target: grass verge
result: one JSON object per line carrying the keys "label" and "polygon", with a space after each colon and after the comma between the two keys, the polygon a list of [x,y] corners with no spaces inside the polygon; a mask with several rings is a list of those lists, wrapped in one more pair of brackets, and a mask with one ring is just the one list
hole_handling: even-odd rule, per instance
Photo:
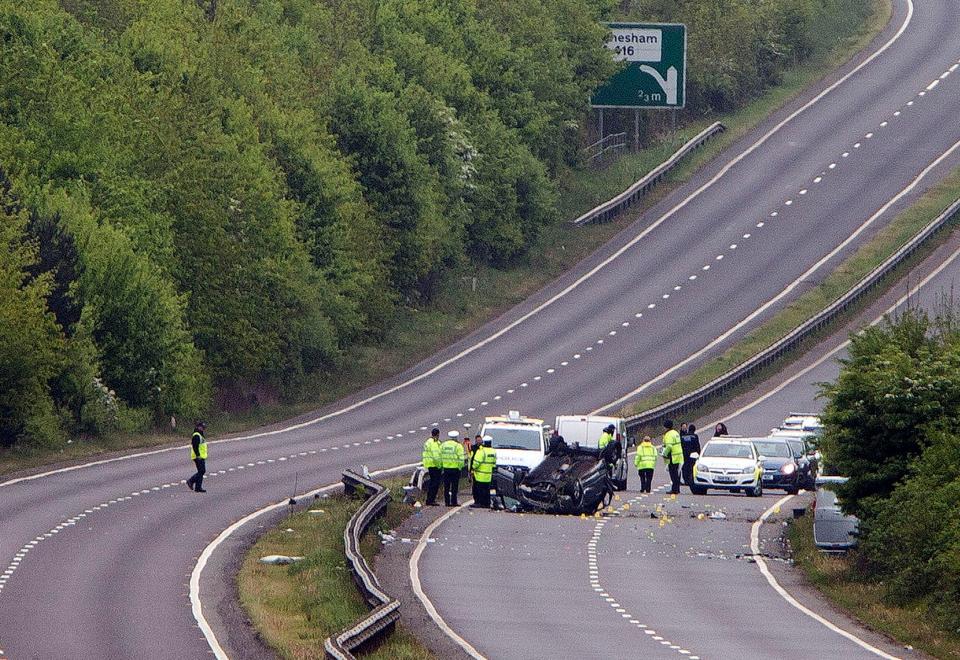
{"label": "grass verge", "polygon": [[[528,260],[504,271],[488,267],[462,268],[451,276],[450,282],[428,307],[406,306],[397,311],[395,322],[377,342],[352,348],[336,373],[318,374],[300,388],[306,394],[293,403],[264,405],[241,413],[216,412],[208,420],[211,439],[301,415],[402,371],[466,335],[528,297],[600,247],[641,213],[688,179],[699,168],[825,74],[861,50],[890,20],[890,0],[876,0],[873,14],[867,23],[858,23],[849,16],[832,16],[817,33],[819,47],[816,56],[786,72],[781,83],[736,112],[691,123],[640,152],[629,153],[605,169],[568,171],[561,176],[560,221],[544,229]],[[573,229],[567,221],[626,188],[674,152],[682,144],[718,118],[729,130],[693,154],[636,206],[615,221],[605,224]],[[179,433],[160,430],[139,434],[118,434],[97,438],[88,438],[55,448],[0,450],[0,475],[58,462],[77,460],[104,453],[187,441],[188,428]]]}
{"label": "grass verge", "polygon": [[[316,502],[311,508],[324,510],[318,515],[303,511],[291,515],[257,541],[246,555],[237,579],[241,603],[261,637],[283,658],[308,659],[324,657],[323,641],[369,611],[355,586],[344,555],[343,532],[350,518],[362,503],[362,499],[336,495]],[[398,625],[397,629],[377,646],[362,654],[364,658],[412,660],[435,657],[414,636]],[[395,527],[413,512],[411,506],[401,504],[403,478],[386,481],[394,496],[383,517],[372,525],[362,543],[361,550],[369,562],[381,547],[376,531]],[[257,559],[270,553],[306,557],[303,561],[286,566],[262,565]]]}
{"label": "grass verge", "polygon": [[808,515],[791,521],[788,533],[795,563],[811,583],[832,602],[874,629],[892,637],[900,642],[938,658],[960,658],[960,635],[936,627],[921,607],[899,607],[886,602],[884,585],[866,581],[859,576],[855,564],[855,556],[830,556],[819,552],[813,542],[813,515]]}

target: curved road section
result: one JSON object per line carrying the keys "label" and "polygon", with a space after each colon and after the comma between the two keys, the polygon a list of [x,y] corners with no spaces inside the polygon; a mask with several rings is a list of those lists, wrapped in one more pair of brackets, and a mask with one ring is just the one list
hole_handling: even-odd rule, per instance
{"label": "curved road section", "polygon": [[[422,542],[418,570],[420,588],[445,623],[483,658],[563,657],[746,658],[862,658],[919,657],[865,628],[822,601],[789,564],[779,538],[783,518],[810,502],[810,495],[788,498],[779,490],[759,498],[717,493],[693,497],[686,488],[677,499],[664,495],[666,483],[649,495],[628,490],[603,519],[459,511],[430,531],[433,543]],[[821,411],[817,383],[835,380],[848,343],[846,329],[830,337],[789,368],[728,405],[714,417],[741,435],[764,435],[791,411]],[[960,279],[960,231],[928,257],[907,279],[913,288],[898,287],[863,313],[859,324],[874,322],[909,305],[934,312]],[[756,523],[765,513],[773,515],[765,525]],[[773,582],[757,569],[761,561]],[[658,477],[664,479],[663,465],[658,465]]]}
{"label": "curved road section", "polygon": [[[191,494],[181,481],[191,473],[187,450],[183,447],[0,484],[0,651],[10,657],[195,657],[208,653],[213,633],[231,650],[219,618],[231,595],[219,574],[198,579],[199,600],[188,601],[188,581],[198,557],[220,532],[252,512],[290,496],[296,483],[311,488],[336,481],[342,468],[364,464],[374,470],[416,461],[426,427],[479,421],[483,415],[514,409],[545,416],[600,407],[656,379],[689,356],[710,357],[791,299],[884,224],[897,209],[934,182],[956,161],[960,128],[955,119],[960,108],[960,29],[951,3],[897,1],[891,26],[865,54],[826,83],[838,83],[822,95],[812,92],[738,144],[563,278],[463,341],[390,382],[288,424],[211,445],[209,494]],[[198,628],[191,607],[211,625],[210,631]]]}

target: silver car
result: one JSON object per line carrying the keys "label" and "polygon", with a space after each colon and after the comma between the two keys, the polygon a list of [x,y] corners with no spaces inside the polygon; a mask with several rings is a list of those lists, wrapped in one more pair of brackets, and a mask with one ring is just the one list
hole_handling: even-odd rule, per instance
{"label": "silver car", "polygon": [[844,514],[838,501],[834,486],[846,481],[847,477],[821,476],[816,479],[817,490],[814,511],[814,541],[817,548],[824,552],[831,553],[841,553],[853,548],[857,545],[857,534],[859,522],[855,516]]}

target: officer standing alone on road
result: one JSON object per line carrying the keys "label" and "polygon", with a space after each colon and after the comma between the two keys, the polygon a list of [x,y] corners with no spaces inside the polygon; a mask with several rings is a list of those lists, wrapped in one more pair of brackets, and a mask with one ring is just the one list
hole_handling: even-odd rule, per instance
{"label": "officer standing alone on road", "polygon": [[443,471],[441,461],[441,444],[439,439],[440,431],[438,428],[433,428],[431,432],[431,436],[426,440],[423,447],[422,458],[423,467],[428,470],[427,496],[425,504],[428,506],[436,506],[436,496],[443,480]]}
{"label": "officer standing alone on road", "polygon": [[204,434],[206,426],[203,421],[197,421],[195,427],[191,441],[191,458],[194,462],[196,469],[196,473],[185,482],[191,490],[203,493],[207,491],[202,487],[203,478],[206,471],[205,464],[208,454],[207,443]]}
{"label": "officer standing alone on road", "polygon": [[662,424],[666,430],[663,437],[662,455],[667,465],[671,480],[671,494],[680,494],[680,467],[683,460],[683,456],[679,432],[674,429],[673,421],[668,419]]}
{"label": "officer standing alone on road", "polygon": [[490,494],[493,476],[496,466],[496,450],[492,448],[492,437],[488,435],[482,438],[482,444],[473,455],[472,464],[474,508],[490,508],[491,504]]}
{"label": "officer standing alone on road", "polygon": [[457,506],[460,475],[465,462],[465,453],[462,445],[458,440],[460,434],[456,431],[449,431],[447,440],[441,444],[441,463],[443,470],[443,476],[445,492],[445,505],[450,506]]}
{"label": "officer standing alone on road", "polygon": [[635,457],[635,467],[637,468],[641,483],[640,490],[642,492],[650,493],[657,455],[656,449],[652,444],[650,436],[645,436],[637,447],[637,451]]}

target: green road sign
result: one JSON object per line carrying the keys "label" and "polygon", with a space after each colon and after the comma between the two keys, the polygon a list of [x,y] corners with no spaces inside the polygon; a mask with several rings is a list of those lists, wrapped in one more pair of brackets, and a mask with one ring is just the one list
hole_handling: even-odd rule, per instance
{"label": "green road sign", "polygon": [[627,64],[605,84],[597,90],[591,100],[591,106],[599,108],[653,108],[658,109],[681,108],[685,105],[686,57],[686,26],[680,24],[614,23],[608,23],[611,32],[606,45],[616,61],[623,61]]}

